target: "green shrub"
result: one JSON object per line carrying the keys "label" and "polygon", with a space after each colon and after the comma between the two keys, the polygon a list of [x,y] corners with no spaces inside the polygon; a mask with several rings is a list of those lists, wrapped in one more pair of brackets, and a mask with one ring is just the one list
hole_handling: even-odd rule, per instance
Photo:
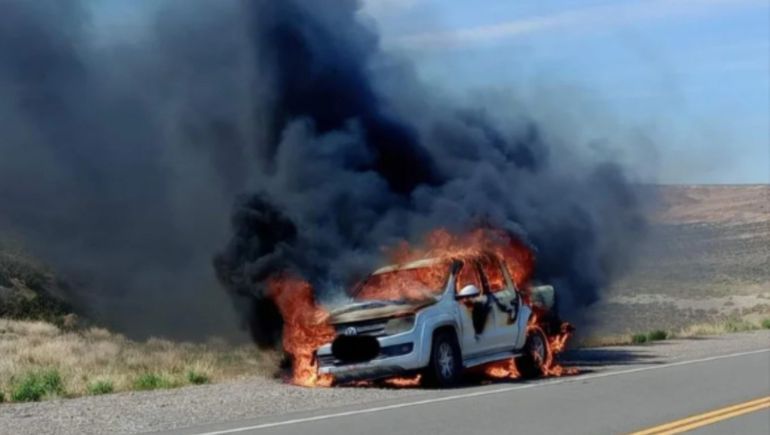
{"label": "green shrub", "polygon": [[206,374],[194,371],[195,370],[191,370],[187,372],[187,378],[190,383],[196,385],[207,384],[210,380]]}
{"label": "green shrub", "polygon": [[114,386],[112,382],[107,380],[101,380],[88,384],[87,388],[89,395],[96,395],[109,394],[114,391]]}
{"label": "green shrub", "polygon": [[765,329],[770,329],[770,318],[766,318],[768,319],[764,319],[761,323],[761,327]]}
{"label": "green shrub", "polygon": [[648,339],[647,335],[643,334],[636,334],[632,335],[631,340],[633,344],[641,344],[646,343]]}
{"label": "green shrub", "polygon": [[3,392],[1,390],[0,393],[0,403],[6,402],[5,401],[5,396]]}
{"label": "green shrub", "polygon": [[669,336],[668,332],[663,330],[655,330],[650,332],[649,332],[647,336],[648,341],[653,341],[666,340]]}
{"label": "green shrub", "polygon": [[174,385],[169,379],[161,375],[154,373],[144,373],[137,378],[134,382],[133,386],[135,390],[152,390],[159,389],[172,388]]}
{"label": "green shrub", "polygon": [[72,307],[54,294],[60,294],[62,289],[67,284],[59,280],[45,267],[34,260],[23,255],[8,253],[0,249],[0,286],[12,289],[9,294],[0,299],[0,317],[15,319],[42,320],[54,323],[63,316],[72,312]]}
{"label": "green shrub", "polygon": [[14,401],[21,402],[40,401],[45,394],[45,390],[41,384],[28,378],[27,380],[23,381],[14,387],[10,398]]}
{"label": "green shrub", "polygon": [[57,370],[50,370],[43,372],[29,373],[20,380],[15,386],[11,396],[12,401],[22,402],[38,401],[47,395],[62,395],[64,391],[63,385],[60,374]]}

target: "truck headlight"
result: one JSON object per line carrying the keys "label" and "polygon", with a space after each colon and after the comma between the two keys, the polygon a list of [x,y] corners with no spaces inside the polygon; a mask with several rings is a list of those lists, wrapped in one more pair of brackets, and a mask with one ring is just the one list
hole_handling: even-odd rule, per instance
{"label": "truck headlight", "polygon": [[399,317],[391,319],[387,322],[385,328],[385,332],[387,335],[391,335],[399,333],[410,330],[414,326],[415,320],[415,315],[409,315],[407,316]]}

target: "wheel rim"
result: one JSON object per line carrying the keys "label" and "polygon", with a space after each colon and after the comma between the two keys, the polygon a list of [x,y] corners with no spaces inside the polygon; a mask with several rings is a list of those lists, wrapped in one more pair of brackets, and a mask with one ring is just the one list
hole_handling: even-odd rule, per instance
{"label": "wheel rim", "polygon": [[444,342],[439,345],[439,352],[438,359],[440,371],[441,374],[444,379],[451,378],[454,372],[454,359],[452,347],[449,343]]}
{"label": "wheel rim", "polygon": [[536,334],[532,336],[532,340],[531,353],[539,367],[544,364],[546,356],[546,348],[543,339],[540,334]]}

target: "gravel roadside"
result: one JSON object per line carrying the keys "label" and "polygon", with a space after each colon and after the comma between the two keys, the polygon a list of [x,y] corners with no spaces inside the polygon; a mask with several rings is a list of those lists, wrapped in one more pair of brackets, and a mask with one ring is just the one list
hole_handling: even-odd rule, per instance
{"label": "gravel roadside", "polygon": [[[0,434],[79,434],[136,433],[156,431],[270,415],[342,406],[424,394],[425,390],[415,389],[340,388],[323,388],[309,389],[285,385],[278,381],[264,378],[253,378],[234,383],[191,387],[153,392],[136,392],[25,404],[0,404]],[[669,340],[642,346],[611,347],[570,351],[564,359],[584,372],[602,371],[619,367],[663,363],[766,348],[770,348],[770,331],[757,331],[703,339]]]}

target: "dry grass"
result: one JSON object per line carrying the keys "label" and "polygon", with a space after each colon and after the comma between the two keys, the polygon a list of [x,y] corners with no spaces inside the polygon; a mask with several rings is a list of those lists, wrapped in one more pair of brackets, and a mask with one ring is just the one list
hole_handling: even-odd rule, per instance
{"label": "dry grass", "polygon": [[604,347],[628,345],[632,343],[632,334],[615,334],[613,335],[597,335],[580,338],[575,342],[575,346],[579,348],[594,347]]}
{"label": "dry grass", "polygon": [[657,330],[646,332],[612,335],[590,336],[577,341],[577,347],[597,347],[618,346],[636,344],[642,344],[662,340],[678,338],[690,338],[714,336],[738,332],[743,332],[761,329],[770,329],[770,318],[760,319],[754,316],[738,319],[729,319],[715,322],[694,324],[675,330]]}
{"label": "dry grass", "polygon": [[744,319],[732,319],[713,323],[706,323],[691,325],[676,332],[674,337],[681,338],[687,338],[708,336],[721,335],[729,333],[750,331],[763,328],[761,322]]}
{"label": "dry grass", "polygon": [[154,376],[164,380],[161,387],[171,387],[201,383],[201,379],[211,382],[219,382],[248,376],[269,374],[277,365],[277,354],[259,351],[252,346],[233,346],[213,341],[205,344],[179,343],[158,339],[151,339],[145,342],[132,341],[101,328],[92,328],[77,332],[66,332],[51,324],[38,321],[21,321],[0,319],[0,392],[5,393],[6,400],[23,379],[33,373],[55,371],[61,375],[64,396],[77,396],[107,390],[106,385],[110,385],[113,392],[133,390],[143,377]]}

